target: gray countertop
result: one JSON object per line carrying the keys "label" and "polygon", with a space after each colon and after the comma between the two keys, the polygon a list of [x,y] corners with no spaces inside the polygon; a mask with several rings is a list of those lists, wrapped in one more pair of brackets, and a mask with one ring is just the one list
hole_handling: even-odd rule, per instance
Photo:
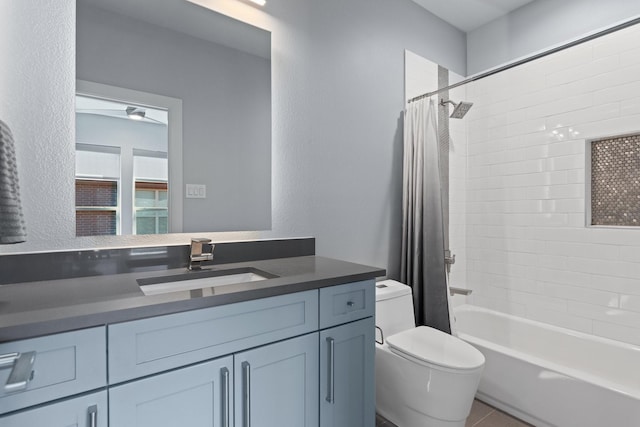
{"label": "gray countertop", "polygon": [[185,274],[185,268],[155,271],[11,284],[0,286],[0,342],[4,342],[137,319],[297,292],[374,278],[386,274],[383,269],[316,256],[304,256],[218,265],[207,268],[207,270],[220,270],[249,267],[265,271],[278,277],[267,280],[215,287],[211,296],[198,296],[198,292],[180,291],[145,297],[138,285],[137,279]]}

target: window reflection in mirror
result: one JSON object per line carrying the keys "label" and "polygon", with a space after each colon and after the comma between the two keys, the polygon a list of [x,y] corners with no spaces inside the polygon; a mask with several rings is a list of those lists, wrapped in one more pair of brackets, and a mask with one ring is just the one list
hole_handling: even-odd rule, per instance
{"label": "window reflection in mirror", "polygon": [[76,236],[135,234],[164,234],[168,232],[169,215],[168,208],[168,114],[164,109],[78,95],[76,101]]}
{"label": "window reflection in mirror", "polygon": [[134,153],[133,161],[134,165],[134,179],[133,234],[168,234],[168,165],[166,153],[155,153],[138,151]]}

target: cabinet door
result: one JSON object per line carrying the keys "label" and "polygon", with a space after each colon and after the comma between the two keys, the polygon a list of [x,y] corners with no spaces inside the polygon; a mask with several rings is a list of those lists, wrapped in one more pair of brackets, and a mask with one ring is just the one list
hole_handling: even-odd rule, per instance
{"label": "cabinet door", "polygon": [[109,418],[111,427],[173,427],[178,426],[201,427],[233,427],[233,401],[233,358],[227,357],[161,374],[111,388],[109,392]]}
{"label": "cabinet door", "polygon": [[235,413],[236,427],[281,427],[285,426],[306,427],[318,427],[318,365],[319,361],[318,348],[318,333],[310,334],[239,353],[234,356],[235,370]]}
{"label": "cabinet door", "polygon": [[369,318],[346,324],[326,330],[320,332],[320,417],[321,427],[373,427],[375,423],[374,359],[375,354],[374,333],[374,318]]}
{"label": "cabinet door", "polygon": [[0,426],[5,427],[107,427],[107,392],[103,391],[79,397],[60,401],[54,404],[45,405],[40,407],[4,417],[0,417]]}

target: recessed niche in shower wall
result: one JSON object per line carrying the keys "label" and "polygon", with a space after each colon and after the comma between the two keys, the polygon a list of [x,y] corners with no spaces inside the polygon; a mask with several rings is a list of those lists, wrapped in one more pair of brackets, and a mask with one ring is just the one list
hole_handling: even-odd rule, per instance
{"label": "recessed niche in shower wall", "polygon": [[590,163],[591,173],[591,219],[590,224],[596,226],[640,226],[640,134],[636,134],[600,139],[591,141],[591,159]]}

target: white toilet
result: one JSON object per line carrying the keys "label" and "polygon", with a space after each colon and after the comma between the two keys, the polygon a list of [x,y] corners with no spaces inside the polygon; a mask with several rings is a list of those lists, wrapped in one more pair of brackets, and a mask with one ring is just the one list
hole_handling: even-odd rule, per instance
{"label": "white toilet", "polygon": [[483,354],[474,347],[458,338],[435,329],[423,326],[415,327],[413,303],[411,288],[392,279],[376,283],[376,355],[375,359],[376,381],[376,411],[388,420],[400,427],[463,427],[470,410],[481,376],[485,361]]}

